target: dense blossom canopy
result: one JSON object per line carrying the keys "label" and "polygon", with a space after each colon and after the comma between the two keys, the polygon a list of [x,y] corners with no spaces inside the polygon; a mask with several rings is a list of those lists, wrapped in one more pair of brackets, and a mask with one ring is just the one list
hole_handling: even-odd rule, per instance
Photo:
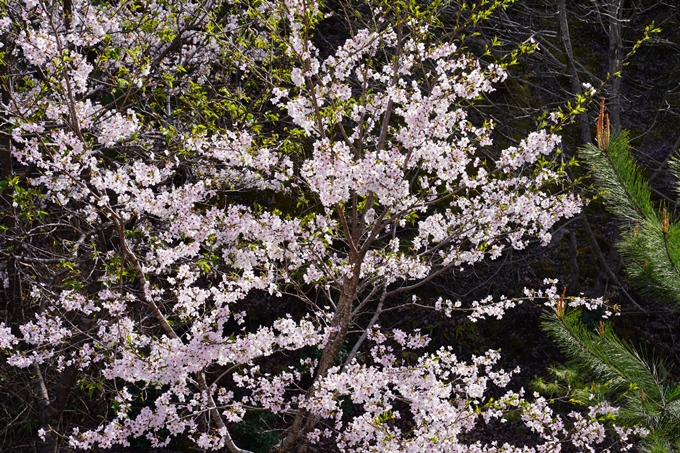
{"label": "dense blossom canopy", "polygon": [[[523,389],[504,390],[514,372],[497,368],[498,352],[460,359],[449,346],[433,351],[425,333],[380,329],[380,317],[391,308],[413,303],[450,316],[453,310],[466,310],[471,318],[500,317],[519,301],[505,298],[478,301],[420,300],[413,291],[438,276],[499,257],[507,247],[523,248],[530,237],[548,243],[555,223],[580,211],[579,197],[562,190],[563,172],[547,161],[561,140],[546,128],[530,134],[515,146],[499,149],[492,142],[493,123],[470,115],[470,105],[507,77],[502,65],[487,63],[459,49],[456,38],[437,29],[437,7],[419,14],[405,5],[374,4],[349,29],[349,37],[329,50],[314,39],[314,26],[331,15],[313,1],[197,2],[182,0],[122,2],[12,0],[5,4],[0,25],[9,77],[4,80],[2,118],[11,129],[11,154],[26,171],[25,180],[13,179],[16,225],[3,233],[13,245],[3,254],[21,274],[24,304],[34,308],[31,317],[12,324],[0,323],[0,345],[12,367],[29,368],[35,379],[68,370],[102,377],[115,404],[96,427],[72,427],[65,433],[73,447],[128,445],[132,438],[146,436],[154,446],[166,445],[176,436],[190,436],[200,448],[240,451],[229,430],[250,411],[271,411],[287,423],[277,448],[285,451],[322,442],[348,452],[558,451],[563,441],[573,438],[577,448],[591,451],[606,438],[602,418],[616,409],[602,405],[563,421],[542,397],[526,398]],[[535,447],[502,445],[491,439],[471,441],[463,434],[513,411],[541,440]],[[248,324],[245,301],[262,298],[274,305],[283,295],[298,297],[305,309],[260,326]],[[152,387],[158,396],[140,410],[131,410]],[[57,424],[41,424],[42,439],[54,438]],[[281,367],[268,367],[263,359],[277,355]],[[406,350],[422,350],[416,360],[403,359]],[[554,288],[545,295],[552,304],[559,298]]]}

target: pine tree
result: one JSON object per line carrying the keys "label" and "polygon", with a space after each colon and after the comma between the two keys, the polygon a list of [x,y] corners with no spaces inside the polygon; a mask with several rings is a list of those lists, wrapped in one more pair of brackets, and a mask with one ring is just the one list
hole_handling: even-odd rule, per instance
{"label": "pine tree", "polygon": [[[573,367],[598,383],[598,389],[621,407],[617,417],[617,423],[624,426],[643,426],[650,431],[641,444],[641,451],[658,453],[680,451],[680,384],[670,382],[665,362],[647,357],[637,351],[614,333],[610,323],[601,323],[595,332],[585,326],[579,310],[565,311],[563,306],[547,316],[543,328],[569,358]],[[647,181],[631,156],[628,135],[624,132],[610,133],[609,118],[604,112],[603,99],[597,125],[597,144],[587,144],[579,153],[590,169],[595,180],[601,189],[607,209],[619,219],[623,238],[617,246],[625,262],[630,282],[639,293],[660,302],[680,303],[680,225],[669,218],[666,206],[655,207]],[[671,161],[671,169],[674,176],[680,178],[680,161]]]}
{"label": "pine tree", "polygon": [[561,314],[555,313],[547,316],[543,328],[569,358],[573,366],[585,376],[594,378],[597,383],[597,388],[620,406],[616,419],[617,424],[621,426],[641,426],[650,431],[641,444],[641,451],[657,453],[680,451],[680,385],[670,382],[667,368],[664,362],[646,357],[628,344],[614,333],[611,323],[600,323],[596,333],[586,327],[581,320],[581,310],[572,310]]}
{"label": "pine tree", "polygon": [[[659,302],[680,303],[680,225],[668,217],[668,211],[663,204],[656,210],[651,200],[651,192],[641,170],[635,163],[631,155],[628,137],[625,131],[610,137],[608,117],[604,113],[604,103],[602,103],[597,130],[597,145],[589,144],[581,149],[580,155],[590,168],[596,182],[603,190],[604,200],[609,211],[619,219],[623,237],[618,246],[625,263],[630,281],[639,293]],[[676,159],[671,165],[672,175],[680,180],[680,166]]]}

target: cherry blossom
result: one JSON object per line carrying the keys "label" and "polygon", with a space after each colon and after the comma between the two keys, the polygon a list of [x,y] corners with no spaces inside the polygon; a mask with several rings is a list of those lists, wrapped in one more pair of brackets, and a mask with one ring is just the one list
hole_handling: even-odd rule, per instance
{"label": "cherry blossom", "polygon": [[[232,439],[231,428],[250,411],[268,410],[290,421],[277,447],[286,452],[297,444],[332,439],[340,452],[558,451],[564,441],[591,452],[603,443],[605,426],[597,419],[607,407],[561,419],[544,399],[507,388],[516,372],[498,368],[498,351],[460,360],[448,346],[432,351],[429,337],[420,331],[380,330],[379,318],[388,307],[421,306],[449,315],[458,310],[473,320],[505,316],[521,299],[419,302],[413,291],[440,275],[499,258],[508,248],[523,249],[531,237],[548,244],[555,224],[580,212],[580,198],[564,190],[564,174],[545,162],[559,147],[560,137],[544,129],[531,133],[514,147],[494,148],[493,125],[470,118],[469,107],[506,77],[505,69],[460,50],[458,43],[423,39],[430,26],[425,19],[394,17],[375,7],[368,22],[334,50],[321,52],[310,38],[324,11],[317,1],[263,1],[253,8],[241,3],[177,1],[117,4],[74,0],[65,12],[61,3],[11,0],[12,14],[0,20],[5,48],[23,72],[10,86],[2,111],[12,128],[11,154],[18,164],[32,168],[25,178],[45,227],[26,226],[44,247],[36,256],[28,246],[6,256],[25,268],[26,306],[35,307],[34,317],[12,326],[0,322],[0,345],[8,364],[17,368],[75,370],[102,375],[115,408],[94,427],[71,427],[65,435],[73,448],[128,446],[131,438],[144,437],[160,448],[181,435],[192,439],[200,449],[242,452]],[[479,424],[499,420],[512,411],[544,442],[535,448],[466,440]],[[297,298],[304,308],[265,324],[253,324],[249,304],[256,299],[277,309],[284,295]],[[527,292],[526,298],[560,299],[554,287],[544,292]],[[138,411],[131,410],[152,387],[159,395]],[[46,273],[61,265],[64,277],[30,271],[43,264]],[[266,368],[267,357],[285,363],[275,371]],[[357,409],[353,416],[342,413],[345,399]],[[44,442],[56,426],[39,427]],[[411,350],[420,354],[416,360],[401,359]],[[253,86],[268,98],[255,100]],[[574,302],[590,306],[598,302],[579,299]],[[632,432],[619,430],[623,442]]]}

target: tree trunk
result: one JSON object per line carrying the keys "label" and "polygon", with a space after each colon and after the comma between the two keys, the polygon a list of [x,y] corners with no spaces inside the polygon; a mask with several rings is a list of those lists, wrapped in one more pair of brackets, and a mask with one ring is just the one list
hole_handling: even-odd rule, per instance
{"label": "tree trunk", "polygon": [[[344,341],[350,326],[352,307],[358,285],[362,261],[361,257],[355,256],[351,258],[353,271],[351,277],[345,280],[333,319],[330,327],[335,330],[330,336],[328,341],[324,348],[316,370],[314,382],[305,395],[306,399],[313,397],[319,380],[324,377],[331,366]],[[296,416],[286,436],[272,451],[287,452],[295,445],[299,445],[298,451],[302,452],[306,450],[307,441],[302,437],[312,430],[316,423],[317,418],[302,409]]]}
{"label": "tree trunk", "polygon": [[31,380],[34,393],[34,397],[38,408],[40,428],[45,431],[44,439],[38,438],[36,444],[36,453],[57,453],[59,449],[59,438],[56,433],[60,419],[77,378],[78,372],[77,366],[67,367],[61,374],[55,393],[55,399],[50,399],[42,373],[38,365],[35,364],[30,367],[32,373]]}
{"label": "tree trunk", "polygon": [[622,51],[623,47],[622,40],[622,0],[607,0],[606,12],[609,22],[608,32],[609,38],[608,63],[608,71],[611,77],[608,83],[607,92],[607,101],[611,125],[613,130],[620,130],[621,126],[620,122],[621,102],[621,77],[617,73],[621,70],[622,60]]}
{"label": "tree trunk", "polygon": [[[572,90],[574,95],[582,95],[583,91],[577,70],[574,61],[573,51],[570,37],[566,5],[564,0],[556,0],[558,33],[563,49]],[[587,113],[578,114],[578,119],[581,132],[581,141],[583,145],[592,142],[590,127]]]}

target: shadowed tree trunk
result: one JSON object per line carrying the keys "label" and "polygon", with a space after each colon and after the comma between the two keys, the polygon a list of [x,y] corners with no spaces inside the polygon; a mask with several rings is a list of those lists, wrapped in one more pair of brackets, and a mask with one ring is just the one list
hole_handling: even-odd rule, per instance
{"label": "shadowed tree trunk", "polygon": [[34,397],[39,413],[40,428],[44,430],[45,434],[43,438],[38,438],[36,445],[36,453],[57,453],[59,450],[59,438],[52,430],[56,430],[71,392],[71,390],[76,381],[78,372],[77,367],[67,367],[62,373],[54,393],[54,399],[50,398],[42,373],[38,365],[33,364],[30,369],[31,371],[31,382],[34,393]]}
{"label": "shadowed tree trunk", "polygon": [[[583,91],[575,63],[571,41],[565,0],[556,0],[557,14],[558,35],[563,49],[572,90],[574,95],[582,95]],[[581,133],[581,142],[584,144],[592,142],[590,130],[590,126],[587,113],[578,114],[578,120]]]}
{"label": "shadowed tree trunk", "polygon": [[607,87],[607,102],[612,128],[619,131],[621,127],[620,112],[621,114],[621,79],[620,75],[615,75],[622,69],[622,52],[623,48],[622,37],[622,0],[608,0],[605,9],[607,18],[609,22],[608,27],[609,46],[608,53],[608,72],[612,76]]}

